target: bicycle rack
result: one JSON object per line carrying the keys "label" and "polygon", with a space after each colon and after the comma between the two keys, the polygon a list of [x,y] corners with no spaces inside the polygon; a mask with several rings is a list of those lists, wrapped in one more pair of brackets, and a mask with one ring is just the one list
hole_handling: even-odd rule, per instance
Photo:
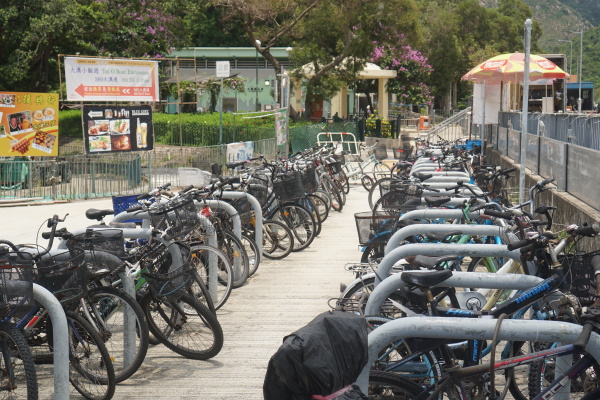
{"label": "bicycle rack", "polygon": [[[391,250],[381,261],[377,269],[375,280],[376,287],[382,282],[381,277],[385,280],[388,276],[393,265],[398,261],[409,256],[423,255],[426,256],[443,256],[450,255],[476,257],[496,257],[509,258],[520,263],[520,250],[508,251],[506,245],[488,244],[465,244],[425,243],[418,243],[416,244],[407,244]],[[474,285],[468,287],[482,287]],[[498,276],[496,273],[492,275]]]}
{"label": "bicycle rack", "polygon": [[[399,221],[408,221],[426,219],[435,219],[439,218],[446,219],[458,219],[463,220],[464,216],[463,211],[459,209],[419,209],[410,211],[400,216]],[[457,205],[462,203],[467,199],[452,199],[450,202],[444,205]],[[469,218],[474,219],[480,216],[480,212],[478,211],[468,213]],[[457,204],[454,202],[460,200]]]}
{"label": "bicycle rack", "polygon": [[241,239],[242,231],[241,224],[241,220],[238,211],[230,204],[221,200],[207,199],[201,202],[194,201],[197,209],[201,210],[204,204],[208,205],[209,207],[217,209],[221,209],[227,212],[232,219],[233,223],[233,232],[237,238]]}
{"label": "bicycle rack", "polygon": [[494,225],[451,224],[418,224],[404,227],[395,232],[388,241],[384,253],[387,255],[390,251],[399,246],[402,241],[411,236],[416,235],[421,235],[425,234],[429,231],[434,232],[449,232],[460,231],[462,235],[485,236],[494,236],[502,238],[506,244],[518,240],[508,228],[501,227]]}
{"label": "bicycle rack", "polygon": [[247,198],[254,210],[255,214],[255,241],[258,248],[259,256],[262,257],[263,251],[263,240],[262,236],[263,232],[263,219],[262,208],[260,204],[257,199],[253,196],[247,193],[243,192],[235,192],[221,191],[221,197],[227,199],[237,199],[245,197]]}
{"label": "bicycle rack", "polygon": [[[54,374],[54,400],[65,400],[69,399],[69,348],[67,319],[63,307],[53,294],[46,289],[39,285],[34,283],[33,286],[33,293],[34,299],[38,302],[47,310],[52,321],[54,340],[53,354]],[[7,285],[7,291],[11,287]]]}
{"label": "bicycle rack", "polygon": [[[369,359],[355,383],[359,386],[363,393],[367,393],[370,368],[384,349],[391,343],[410,337],[440,339],[440,338],[461,340],[476,339],[492,340],[498,320],[483,318],[478,319],[416,316],[390,321],[372,331],[368,336],[369,348]],[[498,340],[515,341],[535,341],[569,343],[574,343],[584,327],[579,325],[554,321],[542,321],[514,320],[503,320],[501,328],[498,333]],[[596,361],[600,362],[600,335],[593,332],[585,349],[589,353],[594,357]],[[569,398],[569,389],[564,393],[559,393],[554,399],[559,399],[565,400]]]}

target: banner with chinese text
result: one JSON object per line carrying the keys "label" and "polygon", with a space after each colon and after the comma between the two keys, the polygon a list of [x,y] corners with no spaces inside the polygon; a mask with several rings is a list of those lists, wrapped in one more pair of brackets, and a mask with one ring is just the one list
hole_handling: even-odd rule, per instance
{"label": "banner with chinese text", "polygon": [[288,118],[287,113],[288,115],[287,109],[281,109],[275,113],[275,126],[277,142],[277,145],[281,145],[287,141],[288,127]]}
{"label": "banner with chinese text", "polygon": [[96,154],[129,151],[145,151],[153,149],[152,107],[147,105],[133,106],[109,106],[84,106],[82,111],[84,127],[84,138],[86,153],[91,154]]}
{"label": "banner with chinese text", "polygon": [[144,61],[120,59],[87,58],[77,57],[66,57],[64,60],[67,96],[67,100],[80,101],[142,101],[155,102],[159,101],[158,61]]}
{"label": "banner with chinese text", "polygon": [[240,142],[227,144],[227,149],[226,153],[227,161],[232,162],[243,161],[247,161],[251,159],[253,155],[254,147],[254,142],[250,141]]}
{"label": "banner with chinese text", "polygon": [[58,95],[54,93],[1,92],[0,93],[0,156],[58,156],[58,118],[59,102]]}

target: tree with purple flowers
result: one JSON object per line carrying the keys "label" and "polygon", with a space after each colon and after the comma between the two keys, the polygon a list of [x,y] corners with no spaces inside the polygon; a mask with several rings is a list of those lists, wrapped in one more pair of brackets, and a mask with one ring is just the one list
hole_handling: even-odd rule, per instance
{"label": "tree with purple flowers", "polygon": [[397,71],[397,78],[388,80],[387,87],[388,92],[397,95],[400,102],[404,104],[414,104],[418,105],[423,104],[432,105],[433,99],[428,84],[429,76],[432,71],[427,59],[424,55],[407,44],[403,34],[399,34],[394,37],[394,40],[387,40],[386,43],[375,43],[376,46],[371,54],[369,61],[384,69]]}

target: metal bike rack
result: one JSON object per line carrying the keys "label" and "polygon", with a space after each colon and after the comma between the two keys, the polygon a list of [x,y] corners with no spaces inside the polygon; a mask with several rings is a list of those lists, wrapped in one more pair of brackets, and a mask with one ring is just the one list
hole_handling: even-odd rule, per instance
{"label": "metal bike rack", "polygon": [[69,353],[68,328],[66,316],[63,308],[61,304],[51,292],[39,285],[34,283],[33,286],[33,296],[35,300],[41,304],[43,308],[47,310],[51,319],[52,323],[54,339],[53,348],[54,380],[54,399],[59,400],[65,400],[69,399]]}
{"label": "metal bike rack", "polygon": [[230,204],[221,200],[217,200],[207,199],[201,202],[194,201],[197,209],[201,210],[204,204],[212,208],[221,209],[227,212],[232,219],[233,223],[233,232],[235,236],[241,239],[242,232],[241,223],[241,219],[239,214],[237,210]]}
{"label": "metal bike rack", "polygon": [[[135,352],[137,335],[135,323],[136,319],[136,315],[130,307],[126,307],[126,311],[124,315],[123,327],[124,331],[124,366],[127,367],[133,362]],[[122,272],[118,274],[121,280],[122,287],[124,292],[130,295],[135,299],[136,297],[135,283],[132,277],[127,272]]]}
{"label": "metal bike rack", "polygon": [[418,224],[404,227],[394,233],[388,241],[384,253],[387,255],[390,251],[399,246],[402,241],[411,236],[416,235],[422,235],[428,232],[440,232],[444,233],[449,232],[460,231],[462,235],[483,236],[494,236],[502,238],[503,242],[507,244],[513,241],[518,240],[511,231],[507,228],[494,225],[451,224]]}
{"label": "metal bike rack", "polygon": [[[536,285],[544,279],[532,275],[512,274],[485,273],[471,272],[453,272],[451,276],[444,281],[434,286],[437,287],[451,287],[496,289],[515,290],[526,290]],[[402,281],[402,272],[398,272],[383,280],[373,291],[370,295],[365,308],[365,315],[375,316],[380,314],[381,307],[386,299],[393,293],[398,290],[407,290],[407,284]],[[409,271],[412,273],[428,273],[431,271]]]}
{"label": "metal bike rack", "polygon": [[[408,221],[426,219],[435,219],[439,218],[458,219],[462,220],[464,217],[463,211],[459,209],[430,209],[426,208],[424,209],[419,209],[410,211],[400,216],[399,221]],[[463,203],[466,199],[453,199],[448,203],[444,204],[444,206],[453,204],[457,205]],[[475,219],[480,216],[480,211],[468,212],[469,219]],[[461,200],[460,202],[456,203],[457,200]]]}
{"label": "metal bike rack", "polygon": [[[409,256],[421,255],[430,256],[445,256],[450,255],[476,257],[496,257],[509,258],[519,262],[521,254],[519,250],[508,251],[506,245],[486,244],[462,244],[426,243],[418,243],[416,244],[407,244],[391,250],[381,261],[378,267],[375,282],[375,287],[381,283],[381,278],[386,279],[390,273],[391,267],[398,261]],[[480,286],[468,286],[471,287],[482,287]]]}
{"label": "metal bike rack", "polygon": [[[492,340],[497,324],[497,320],[485,318],[472,319],[468,318],[456,318],[415,316],[393,320],[377,328],[368,335],[369,348],[369,359],[355,383],[359,386],[363,393],[367,393],[370,367],[385,348],[391,343],[407,338],[413,337],[439,339],[477,339]],[[535,341],[569,343],[574,343],[582,330],[583,326],[564,322],[548,321],[512,320],[504,320],[498,333],[498,340],[515,341]],[[593,356],[600,363],[600,335],[593,332],[585,350]],[[569,393],[566,393],[562,399],[568,399]]]}
{"label": "metal bike rack", "polygon": [[227,199],[237,199],[241,198],[246,197],[252,206],[254,210],[255,214],[255,241],[258,248],[259,256],[262,257],[263,251],[263,241],[262,237],[263,233],[263,219],[262,208],[260,204],[257,199],[253,196],[247,193],[243,192],[239,192],[221,191],[221,197]]}

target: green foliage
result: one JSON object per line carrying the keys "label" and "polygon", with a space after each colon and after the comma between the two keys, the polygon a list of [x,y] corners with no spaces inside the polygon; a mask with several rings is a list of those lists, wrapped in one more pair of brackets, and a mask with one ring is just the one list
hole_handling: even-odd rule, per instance
{"label": "green foliage", "polygon": [[81,110],[63,110],[59,112],[59,136],[64,137],[81,138],[83,134],[82,129]]}

